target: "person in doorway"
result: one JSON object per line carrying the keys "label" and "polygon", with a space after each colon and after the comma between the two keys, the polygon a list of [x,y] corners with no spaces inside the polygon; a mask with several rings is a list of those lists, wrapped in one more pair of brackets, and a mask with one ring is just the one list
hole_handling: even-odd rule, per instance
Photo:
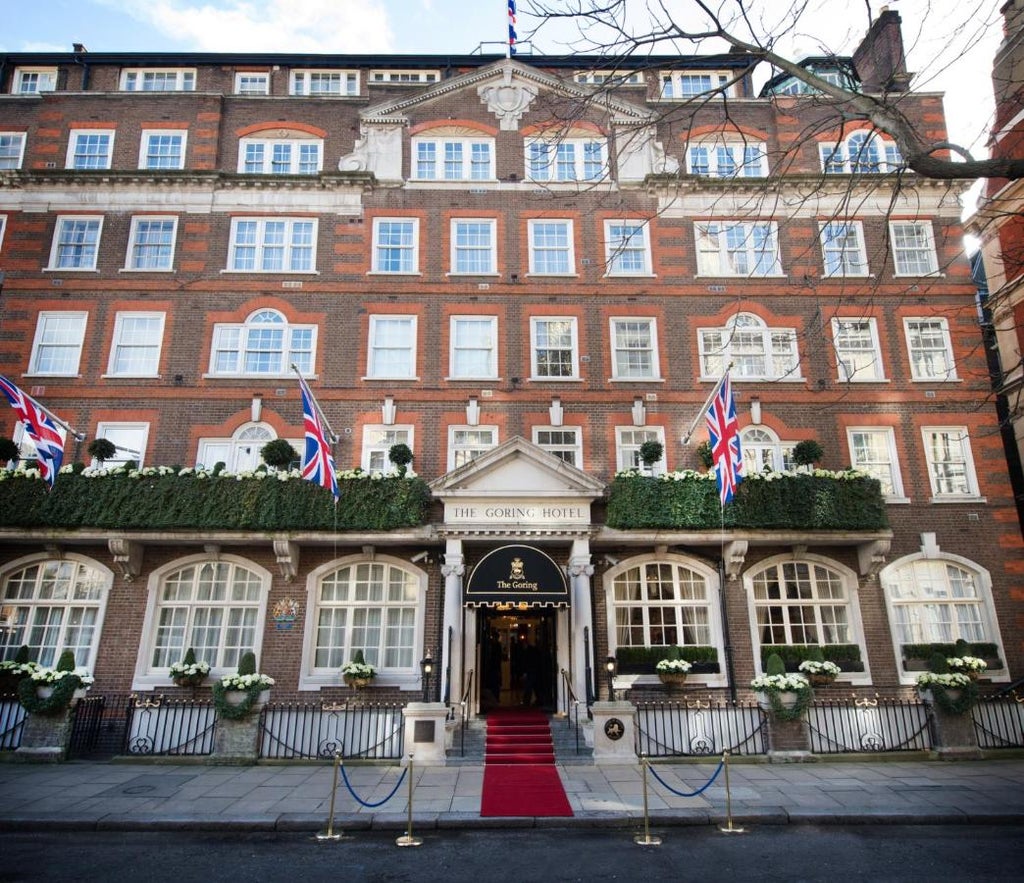
{"label": "person in doorway", "polygon": [[540,662],[539,652],[535,643],[528,641],[522,649],[522,673],[523,685],[522,704],[528,707],[537,703],[537,690]]}
{"label": "person in doorway", "polygon": [[491,630],[486,649],[486,664],[485,669],[486,673],[485,688],[489,693],[494,705],[500,705],[501,701],[502,679],[502,669],[504,658],[504,653],[498,632]]}

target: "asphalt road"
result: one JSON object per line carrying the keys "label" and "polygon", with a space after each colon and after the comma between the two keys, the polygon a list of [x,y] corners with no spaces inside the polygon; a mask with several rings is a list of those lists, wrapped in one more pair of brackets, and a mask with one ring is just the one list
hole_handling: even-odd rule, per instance
{"label": "asphalt road", "polygon": [[66,880],[106,881],[131,879],[147,881],[295,881],[441,881],[537,881],[664,880],[851,881],[1020,881],[1024,875],[1024,832],[1019,826],[761,826],[746,833],[723,834],[711,826],[651,829],[664,840],[661,846],[634,844],[634,831],[554,829],[426,832],[419,848],[398,848],[395,834],[362,832],[337,843],[318,843],[308,836],[212,835],[176,833],[0,833],[0,881]]}

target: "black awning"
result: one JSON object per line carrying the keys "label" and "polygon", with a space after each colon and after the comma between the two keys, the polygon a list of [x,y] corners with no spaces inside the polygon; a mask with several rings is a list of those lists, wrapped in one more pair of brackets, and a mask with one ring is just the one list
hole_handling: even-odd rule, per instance
{"label": "black awning", "polygon": [[485,555],[473,569],[465,587],[464,600],[467,605],[478,606],[514,605],[519,606],[569,606],[568,584],[563,569],[546,553],[533,547],[522,545],[508,545],[493,550]]}

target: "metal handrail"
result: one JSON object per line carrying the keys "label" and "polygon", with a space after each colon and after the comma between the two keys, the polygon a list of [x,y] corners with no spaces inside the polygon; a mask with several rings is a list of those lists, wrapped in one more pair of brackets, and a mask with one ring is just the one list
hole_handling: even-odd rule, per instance
{"label": "metal handrail", "polygon": [[465,756],[465,735],[467,726],[469,698],[471,694],[474,676],[474,669],[469,669],[467,673],[467,685],[460,701],[461,714],[462,718],[460,740],[460,756]]}
{"label": "metal handrail", "polygon": [[579,708],[582,703],[577,697],[572,687],[568,671],[562,668],[561,673],[566,693],[566,698],[565,702],[567,726],[574,727],[575,735],[575,751],[579,755],[580,747]]}

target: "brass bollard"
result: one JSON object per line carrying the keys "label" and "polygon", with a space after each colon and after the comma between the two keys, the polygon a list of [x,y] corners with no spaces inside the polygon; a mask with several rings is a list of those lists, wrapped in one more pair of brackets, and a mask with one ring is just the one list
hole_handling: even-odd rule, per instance
{"label": "brass bollard", "polygon": [[406,834],[401,836],[396,839],[396,845],[400,847],[417,847],[423,844],[422,838],[414,837],[412,832],[413,830],[413,780],[414,776],[413,763],[413,755],[409,754],[409,761],[408,772],[409,780],[407,829]]}
{"label": "brass bollard", "polygon": [[733,824],[731,810],[731,797],[729,773],[729,751],[723,751],[723,760],[725,777],[726,799],[726,808],[727,824],[718,829],[723,833],[745,833],[745,829],[741,827],[735,827]]}
{"label": "brass bollard", "polygon": [[319,842],[338,842],[344,838],[341,832],[335,833],[333,829],[336,793],[338,782],[338,771],[342,761],[340,752],[335,751],[334,757],[333,774],[334,772],[329,808],[329,813],[326,832],[318,833],[314,838]]}
{"label": "brass bollard", "polygon": [[634,837],[634,841],[637,845],[646,846],[654,846],[661,845],[662,841],[660,837],[650,835],[649,820],[648,790],[647,781],[647,770],[649,762],[646,755],[641,755],[642,782],[644,827],[644,832],[642,835],[638,834]]}

